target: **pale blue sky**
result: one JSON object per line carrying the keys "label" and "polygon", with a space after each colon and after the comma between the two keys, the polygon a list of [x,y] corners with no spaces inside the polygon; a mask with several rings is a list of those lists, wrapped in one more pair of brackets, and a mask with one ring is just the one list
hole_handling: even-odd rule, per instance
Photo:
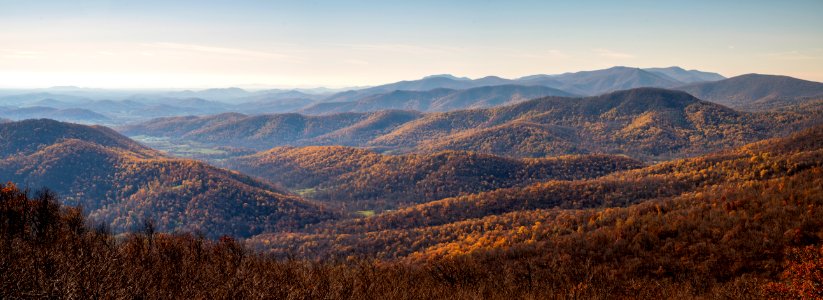
{"label": "pale blue sky", "polygon": [[496,75],[507,77],[596,69],[619,65],[646,67],[679,65],[733,76],[746,73],[782,74],[823,82],[823,1],[418,1],[164,1],[0,1],[0,87],[40,87],[56,85],[74,85],[94,87],[199,87],[263,85],[268,86],[332,86],[371,85],[441,73],[473,77]]}

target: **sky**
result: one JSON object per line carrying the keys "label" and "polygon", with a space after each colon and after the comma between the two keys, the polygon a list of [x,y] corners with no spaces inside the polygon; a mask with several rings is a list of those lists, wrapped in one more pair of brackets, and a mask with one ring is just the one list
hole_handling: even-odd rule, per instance
{"label": "sky", "polygon": [[104,88],[158,88],[366,86],[447,73],[475,78],[490,75],[512,78],[535,74],[550,74],[607,68],[613,66],[654,67],[678,66],[734,76],[749,73],[776,74],[823,82],[823,0],[800,1],[586,1],[429,1],[425,0],[405,1],[207,1],[61,1],[0,0],[0,88],[29,88],[67,85]]}

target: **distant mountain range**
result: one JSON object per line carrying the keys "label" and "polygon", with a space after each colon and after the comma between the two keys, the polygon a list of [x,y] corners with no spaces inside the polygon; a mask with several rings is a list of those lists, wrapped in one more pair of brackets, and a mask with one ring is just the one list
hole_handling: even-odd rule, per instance
{"label": "distant mountain range", "polygon": [[338,93],[330,96],[323,102],[349,102],[356,101],[368,96],[389,93],[393,91],[427,91],[441,88],[458,90],[486,86],[510,85],[541,86],[561,90],[568,94],[574,94],[588,96],[619,90],[643,87],[673,87],[698,82],[725,79],[720,74],[692,70],[688,71],[678,67],[641,69],[620,66],[607,69],[554,75],[534,75],[513,79],[506,79],[494,76],[490,76],[477,79],[461,78],[446,74],[429,76],[418,80],[404,81],[358,90]]}
{"label": "distant mountain range", "polygon": [[590,96],[618,90],[622,90],[643,87],[661,87],[666,88],[676,86],[684,83],[662,74],[637,68],[621,67],[615,67],[604,70],[586,71],[571,73],[566,73],[558,75],[542,75],[530,76],[516,80],[522,84],[547,86],[577,94]]}
{"label": "distant mountain range", "polygon": [[675,80],[684,83],[694,83],[716,81],[726,79],[725,77],[717,73],[707,72],[696,70],[686,70],[676,66],[665,68],[645,68],[643,70],[658,74]]}
{"label": "distant mountain range", "polygon": [[77,108],[73,108],[59,109],[51,107],[37,106],[32,107],[16,108],[5,108],[0,111],[0,116],[15,120],[34,119],[45,118],[69,122],[93,124],[107,123],[110,119],[103,115],[87,109]]}
{"label": "distant mountain range", "polygon": [[429,153],[450,150],[464,150],[518,157],[540,157],[548,155],[597,153],[623,154],[649,160],[695,155],[784,133],[819,121],[817,116],[786,112],[782,115],[742,113],[717,104],[700,100],[684,92],[652,88],[641,88],[582,98],[548,97],[500,107],[425,114],[402,111],[385,111],[369,113],[344,113],[316,116],[295,114],[251,115],[233,114],[198,117],[166,118],[120,128],[123,134],[165,137],[176,140],[226,146],[239,146],[262,150],[280,146],[337,145],[367,147],[381,151]]}
{"label": "distant mountain range", "polygon": [[537,98],[549,96],[564,96],[571,97],[576,95],[564,91],[542,86],[503,85],[475,87],[463,90],[456,90],[444,88],[440,88],[424,91],[396,90],[388,93],[366,96],[356,101],[348,102],[327,102],[319,103],[301,110],[302,113],[311,114],[323,114],[345,112],[363,112],[385,110],[412,110],[424,112],[439,112],[463,109],[484,108],[516,103]]}
{"label": "distant mountain range", "polygon": [[145,95],[134,95],[121,100],[104,100],[80,99],[69,97],[68,100],[60,95],[50,95],[54,97],[43,99],[33,94],[32,98],[24,97],[14,97],[16,105],[0,106],[0,117],[16,120],[46,118],[64,121],[88,124],[122,124],[154,118],[168,116],[205,115],[226,112],[269,113],[298,110],[317,102],[310,98],[293,98],[262,100],[267,98],[248,97],[241,100],[246,101],[255,101],[235,104],[206,100],[202,98],[174,98],[165,96]]}
{"label": "distant mountain range", "polygon": [[550,75],[534,75],[513,79],[490,76],[474,79],[446,74],[429,76],[416,80],[403,81],[377,86],[333,93],[330,89],[310,90],[269,90],[251,91],[237,88],[173,91],[113,91],[64,87],[41,90],[11,92],[6,90],[0,97],[0,117],[16,120],[31,118],[45,118],[89,124],[120,125],[145,121],[154,118],[228,113],[265,114],[294,112],[309,115],[321,115],[348,112],[372,112],[384,110],[411,110],[423,112],[440,112],[497,107],[548,96],[580,97],[600,95],[616,91],[645,87],[665,88],[685,91],[701,99],[748,111],[770,110],[788,106],[800,105],[811,98],[823,95],[822,83],[808,81],[782,76],[749,74],[726,79],[719,74],[677,67],[653,68],[612,67],[607,69]]}

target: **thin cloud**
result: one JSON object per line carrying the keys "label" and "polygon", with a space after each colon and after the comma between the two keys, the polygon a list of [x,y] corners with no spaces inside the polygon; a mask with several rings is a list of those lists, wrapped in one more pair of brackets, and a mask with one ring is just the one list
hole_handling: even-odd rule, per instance
{"label": "thin cloud", "polygon": [[571,58],[571,55],[559,50],[549,50],[548,52],[547,50],[547,55],[554,58],[563,59]]}
{"label": "thin cloud", "polygon": [[820,59],[821,57],[798,51],[794,50],[792,51],[780,52],[767,54],[766,56],[776,59],[783,60],[813,60]]}
{"label": "thin cloud", "polygon": [[631,59],[636,57],[637,56],[631,54],[615,51],[614,50],[599,48],[601,49],[594,49],[593,51],[598,55],[602,57],[612,58],[613,59]]}
{"label": "thin cloud", "polygon": [[31,59],[40,57],[44,52],[40,51],[35,51],[15,49],[0,49],[0,57],[12,59]]}
{"label": "thin cloud", "polygon": [[440,54],[447,53],[462,52],[461,48],[445,46],[423,46],[403,44],[338,44],[338,46],[350,48],[356,50],[360,50],[382,52],[388,52],[408,54]]}
{"label": "thin cloud", "polygon": [[242,56],[250,57],[274,59],[283,61],[298,62],[299,59],[290,55],[280,53],[234,48],[209,46],[193,44],[176,43],[164,42],[143,44],[143,46],[154,48],[187,51],[215,54]]}
{"label": "thin cloud", "polygon": [[368,65],[369,63],[369,62],[361,60],[352,59],[348,59],[343,61],[343,63],[347,64],[356,65]]}
{"label": "thin cloud", "polygon": [[552,49],[553,50],[549,50],[535,53],[527,53],[515,55],[514,57],[528,58],[535,59],[568,59],[573,57],[564,51]]}

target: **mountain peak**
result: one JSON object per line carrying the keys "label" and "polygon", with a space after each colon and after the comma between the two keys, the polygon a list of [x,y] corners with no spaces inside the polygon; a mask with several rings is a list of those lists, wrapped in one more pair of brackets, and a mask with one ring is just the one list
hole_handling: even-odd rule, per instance
{"label": "mountain peak", "polygon": [[478,79],[503,79],[502,77],[491,75],[487,76],[485,76]]}
{"label": "mountain peak", "polygon": [[430,79],[441,78],[445,78],[462,81],[467,81],[471,80],[470,78],[466,77],[459,77],[449,74],[434,74],[436,75],[431,75],[423,77],[423,79]]}
{"label": "mountain peak", "polygon": [[622,66],[614,66],[605,70],[639,70],[641,69],[636,67]]}
{"label": "mountain peak", "polygon": [[668,78],[678,81],[684,84],[687,84],[699,82],[705,82],[716,81],[726,79],[721,75],[716,73],[699,71],[700,70],[687,70],[678,66],[669,66],[671,67],[657,68],[645,68],[644,70]]}
{"label": "mountain peak", "polygon": [[642,87],[640,88],[636,88],[611,92],[600,96],[600,97],[620,99],[624,101],[635,101],[646,102],[654,100],[655,101],[686,103],[692,103],[700,101],[692,95],[682,91],[651,87]]}
{"label": "mountain peak", "polygon": [[228,87],[224,88],[214,88],[203,90],[200,92],[208,91],[215,92],[219,91],[226,92],[245,92],[247,91],[243,89],[238,87]]}
{"label": "mountain peak", "polygon": [[761,74],[759,73],[749,73],[729,78],[729,80],[773,80],[777,79],[782,80],[788,80],[807,81],[805,80],[796,78],[788,76],[782,75]]}

